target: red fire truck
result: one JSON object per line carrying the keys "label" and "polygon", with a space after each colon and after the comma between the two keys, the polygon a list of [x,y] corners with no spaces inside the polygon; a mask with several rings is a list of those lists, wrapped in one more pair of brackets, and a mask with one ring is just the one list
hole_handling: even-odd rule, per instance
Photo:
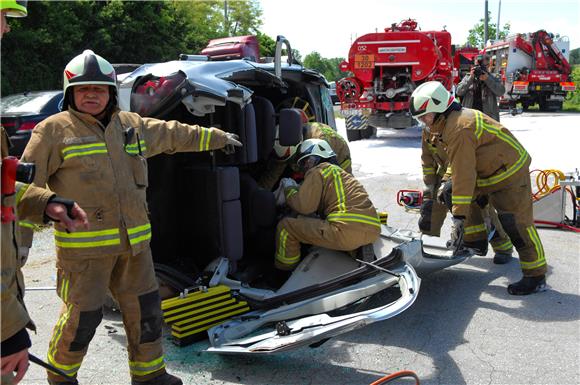
{"label": "red fire truck", "polygon": [[350,141],[372,136],[377,127],[405,128],[413,126],[415,122],[408,111],[410,95],[417,86],[426,81],[436,80],[442,83],[450,90],[459,75],[454,69],[453,48],[451,44],[451,34],[447,31],[419,31],[415,20],[408,19],[381,32],[366,34],[356,39],[351,46],[347,60],[340,64],[340,69],[345,72],[349,72],[353,75],[340,80],[337,84],[336,91],[341,104],[342,113],[347,116],[347,134]]}
{"label": "red fire truck", "polygon": [[509,107],[515,107],[516,103],[521,103],[525,111],[530,105],[538,104],[541,111],[554,110],[562,110],[562,105],[567,93],[575,90],[575,85],[570,76],[571,67],[568,61],[569,55],[569,41],[564,38],[555,39],[553,35],[543,30],[538,30],[537,32],[510,36],[506,40],[495,43],[485,49],[486,53],[491,55],[494,72],[499,75],[505,86],[506,92],[500,100],[500,104]]}

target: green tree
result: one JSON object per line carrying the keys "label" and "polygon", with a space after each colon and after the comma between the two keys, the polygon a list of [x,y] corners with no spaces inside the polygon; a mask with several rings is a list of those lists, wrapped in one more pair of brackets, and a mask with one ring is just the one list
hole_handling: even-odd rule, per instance
{"label": "green tree", "polygon": [[[473,28],[469,30],[467,41],[468,44],[474,47],[483,48],[484,44],[484,19],[480,19],[480,20]],[[491,22],[491,17],[489,17],[488,26],[488,39],[492,40],[495,39],[496,32],[497,28],[496,24]],[[500,39],[503,39],[509,34],[511,26],[510,23],[505,23],[502,29],[500,29],[499,36]]]}
{"label": "green tree", "polygon": [[571,49],[569,59],[570,64],[574,65],[575,64],[580,64],[580,48],[577,48],[572,50]]}
{"label": "green tree", "polygon": [[314,69],[322,73],[328,81],[335,81],[340,79],[345,76],[343,75],[339,68],[339,64],[345,59],[343,58],[332,58],[330,59],[324,58],[317,52],[315,51],[308,54],[304,59],[304,66],[308,68]]}
{"label": "green tree", "polygon": [[261,56],[266,57],[274,57],[275,53],[275,51],[276,41],[269,36],[263,33],[259,32],[256,35],[259,43],[260,51]]}
{"label": "green tree", "polygon": [[224,34],[231,36],[248,35],[257,33],[262,24],[261,18],[262,12],[258,0],[235,0],[237,1],[218,2],[224,10],[227,3],[227,19],[224,23]]}

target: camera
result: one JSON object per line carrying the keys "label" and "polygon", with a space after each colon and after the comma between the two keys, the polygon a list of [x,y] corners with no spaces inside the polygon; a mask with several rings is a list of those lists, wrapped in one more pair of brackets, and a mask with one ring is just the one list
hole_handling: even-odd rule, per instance
{"label": "camera", "polygon": [[480,76],[483,74],[487,73],[487,70],[481,65],[474,67],[474,78],[477,80],[479,80]]}

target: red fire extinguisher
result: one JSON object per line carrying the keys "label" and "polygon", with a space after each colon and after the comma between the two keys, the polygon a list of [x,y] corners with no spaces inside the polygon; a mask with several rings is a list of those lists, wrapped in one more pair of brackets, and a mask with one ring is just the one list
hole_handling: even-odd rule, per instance
{"label": "red fire extinguisher", "polygon": [[33,182],[35,171],[35,164],[20,162],[17,157],[9,156],[2,159],[1,166],[1,223],[8,223],[15,220],[14,209],[14,202],[10,202],[10,199],[14,197],[16,190],[16,182],[29,183]]}

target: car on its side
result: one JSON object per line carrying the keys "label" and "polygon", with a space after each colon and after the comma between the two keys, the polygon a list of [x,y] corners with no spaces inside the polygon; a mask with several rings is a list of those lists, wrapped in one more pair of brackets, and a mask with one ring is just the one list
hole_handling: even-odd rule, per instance
{"label": "car on its side", "polygon": [[24,149],[30,138],[32,130],[36,125],[46,118],[61,111],[62,106],[63,90],[53,90],[51,91],[33,91],[20,93],[2,97],[0,103],[0,108],[1,124],[6,130],[12,144],[10,151],[10,155],[19,157],[23,154]]}

